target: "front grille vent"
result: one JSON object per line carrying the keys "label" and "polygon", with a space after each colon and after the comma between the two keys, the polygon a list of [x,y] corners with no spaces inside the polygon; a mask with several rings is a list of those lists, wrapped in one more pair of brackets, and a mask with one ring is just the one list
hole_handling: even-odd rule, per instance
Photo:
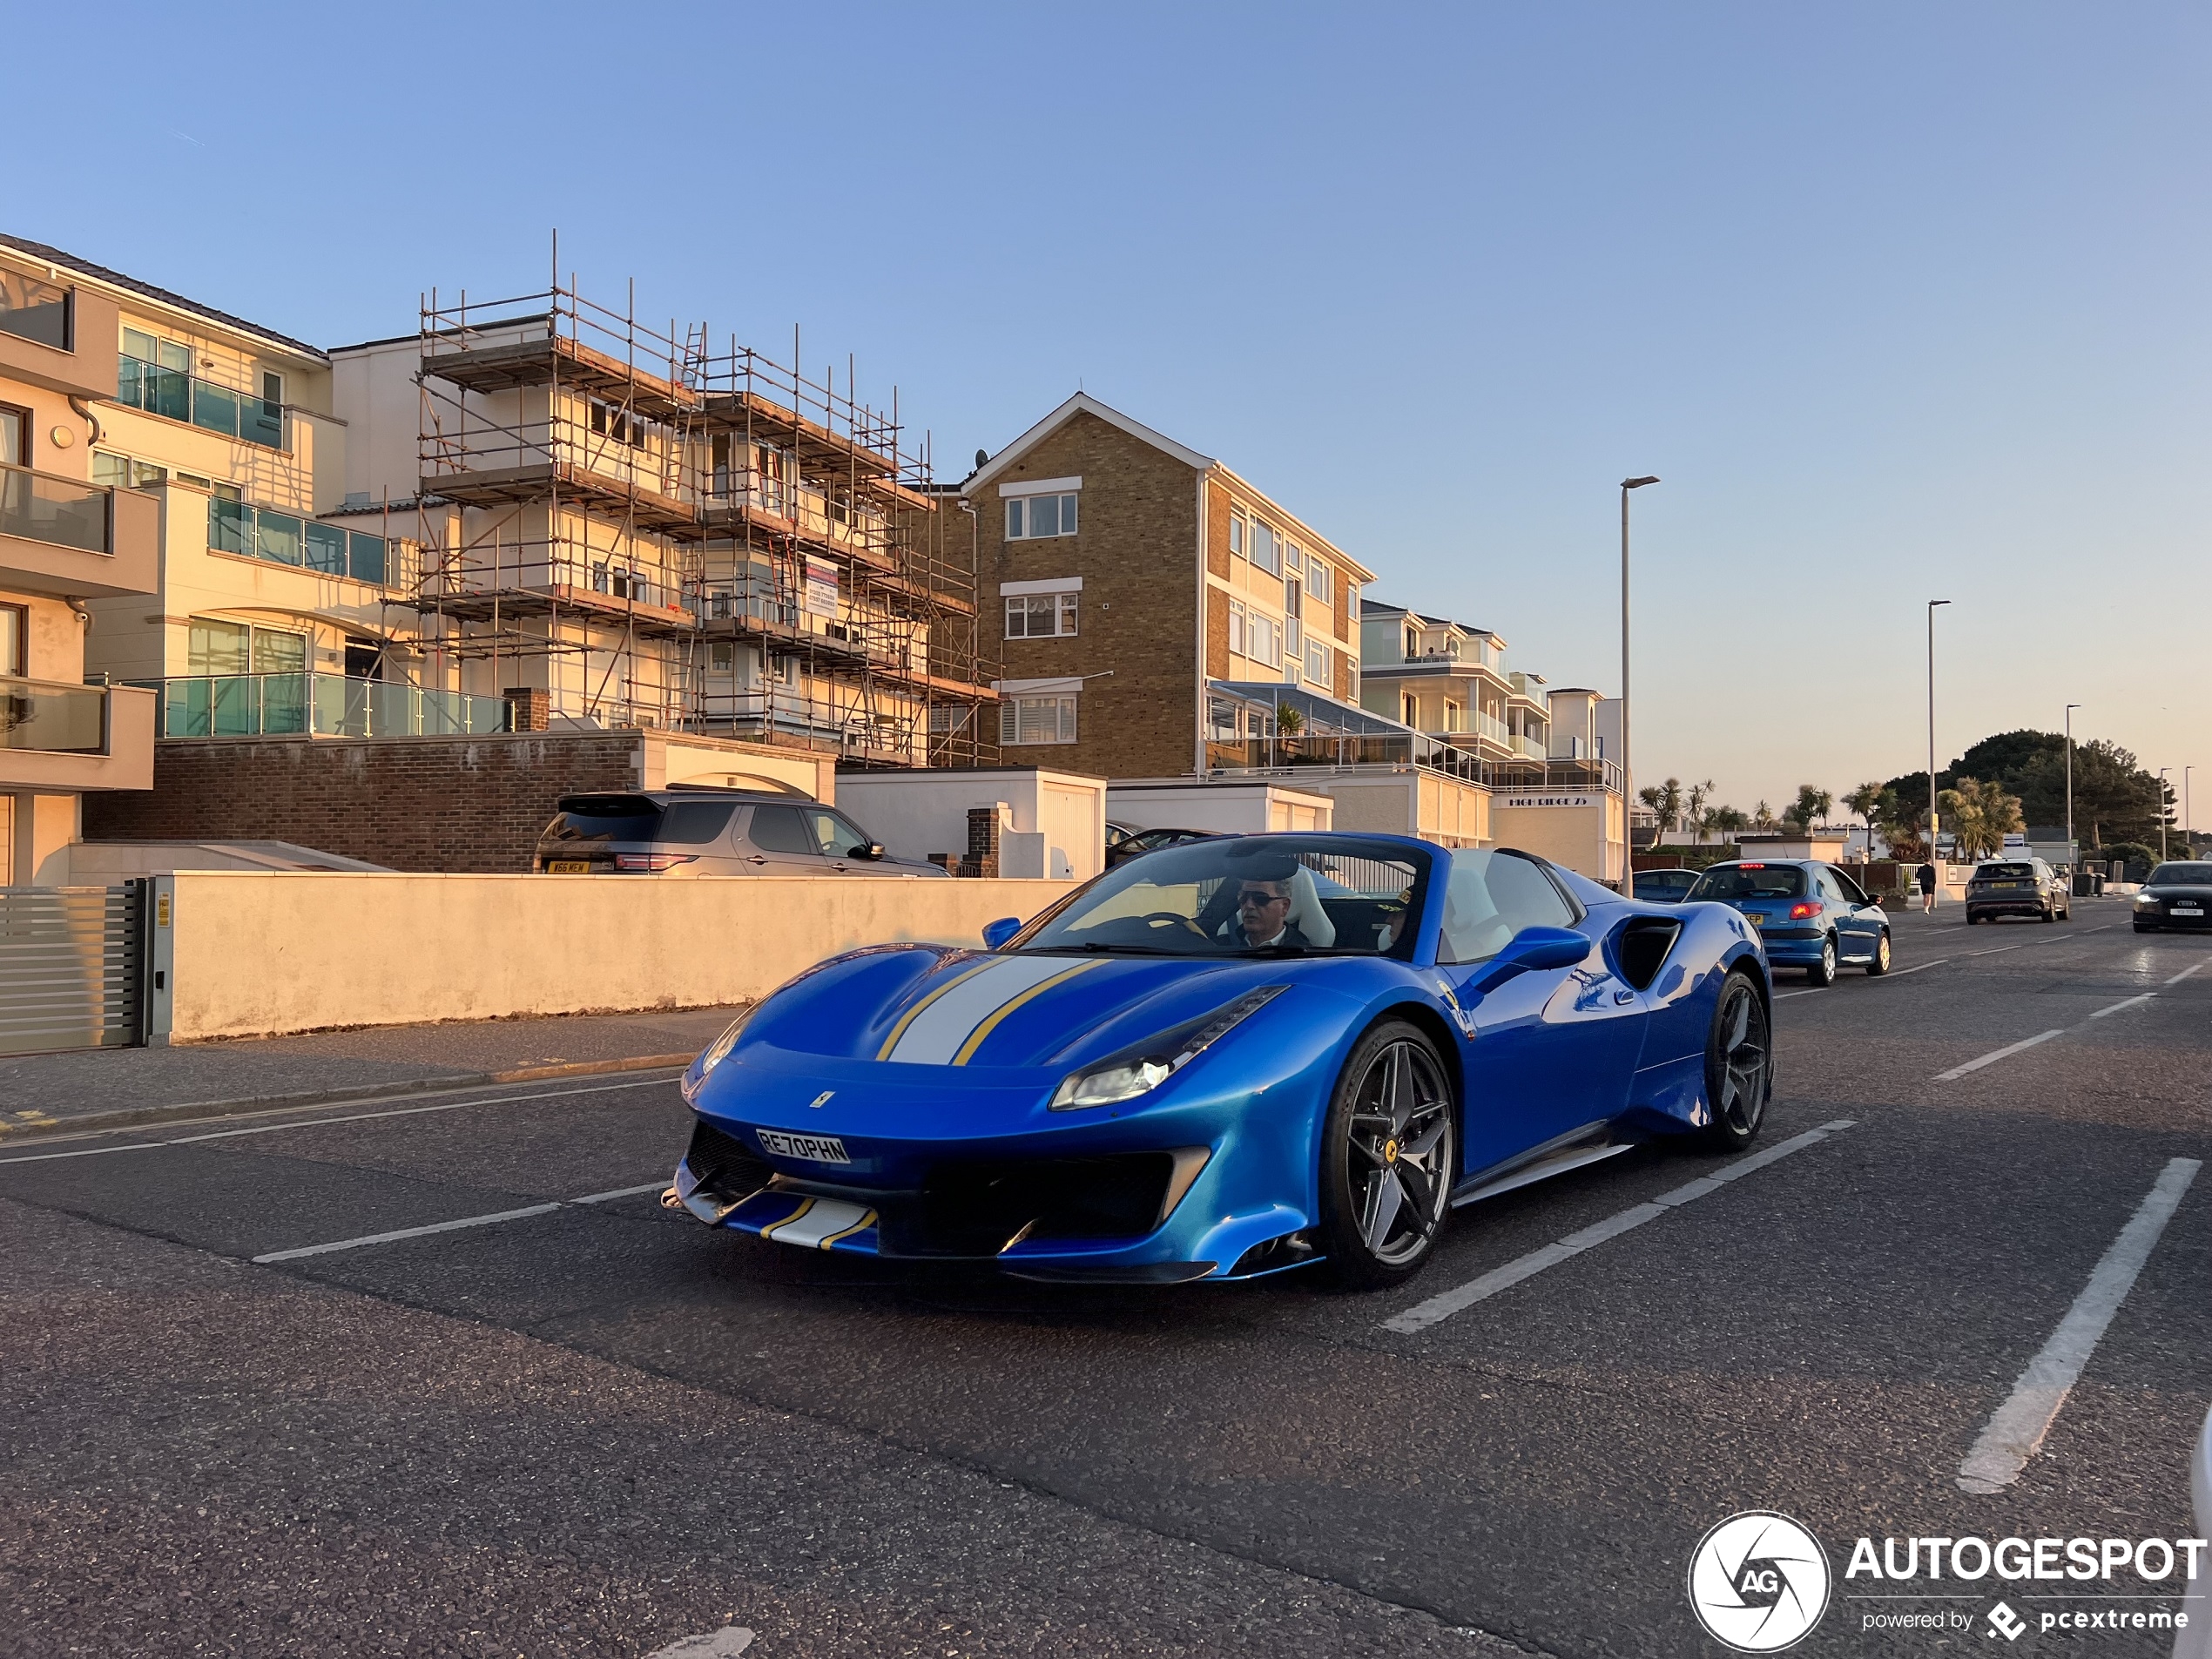
{"label": "front grille vent", "polygon": [[725,1196],[737,1197],[752,1193],[767,1185],[775,1172],[768,1163],[734,1136],[701,1117],[696,1123],[685,1160],[700,1186]]}

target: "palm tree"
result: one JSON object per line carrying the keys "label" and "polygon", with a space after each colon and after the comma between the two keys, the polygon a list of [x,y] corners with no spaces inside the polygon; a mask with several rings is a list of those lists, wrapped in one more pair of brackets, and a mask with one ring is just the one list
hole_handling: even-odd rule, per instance
{"label": "palm tree", "polygon": [[1782,814],[1784,822],[1809,833],[1816,824],[1822,820],[1833,806],[1833,794],[1810,784],[1800,784],[1794,799]]}
{"label": "palm tree", "polygon": [[1756,805],[1750,821],[1750,826],[1763,829],[1774,826],[1776,821],[1769,804],[1762,799]]}
{"label": "palm tree", "polygon": [[1941,808],[1952,823],[1956,851],[1963,862],[1993,855],[2001,850],[2006,834],[2024,828],[2020,799],[2006,792],[1995,780],[1986,783],[1963,776],[1955,788],[1941,792],[1939,799]]}
{"label": "palm tree", "polygon": [[1724,836],[1732,836],[1750,826],[1750,821],[1742,811],[1728,805],[1710,810],[1709,818],[1711,827]]}
{"label": "palm tree", "polygon": [[1639,791],[1639,798],[1652,809],[1657,820],[1657,826],[1662,834],[1680,826],[1683,810],[1683,789],[1678,779],[1669,777],[1660,786],[1648,786]]}
{"label": "palm tree", "polygon": [[1876,818],[1884,806],[1884,787],[1878,782],[1869,781],[1862,784],[1844,797],[1844,803],[1847,809],[1865,821],[1867,830],[1867,859],[1871,861],[1873,856]]}
{"label": "palm tree", "polygon": [[1689,786],[1684,798],[1684,826],[1694,833],[1697,842],[1702,844],[1708,826],[1705,821],[1705,806],[1715,788],[1711,779]]}

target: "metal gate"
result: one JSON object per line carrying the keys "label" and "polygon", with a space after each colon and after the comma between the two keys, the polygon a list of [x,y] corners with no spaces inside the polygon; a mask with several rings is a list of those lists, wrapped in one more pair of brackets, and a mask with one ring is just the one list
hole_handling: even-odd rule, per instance
{"label": "metal gate", "polygon": [[151,881],[136,880],[110,887],[51,888],[0,887],[0,1055],[137,1045],[145,1042],[147,948],[145,909]]}

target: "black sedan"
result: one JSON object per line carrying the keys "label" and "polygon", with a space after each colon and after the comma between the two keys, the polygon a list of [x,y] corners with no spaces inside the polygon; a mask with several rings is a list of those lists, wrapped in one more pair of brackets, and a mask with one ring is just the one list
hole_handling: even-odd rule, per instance
{"label": "black sedan", "polygon": [[2212,861],[2168,861],[2156,867],[2133,903],[2133,926],[2137,934],[2167,930],[2203,930],[2212,924]]}

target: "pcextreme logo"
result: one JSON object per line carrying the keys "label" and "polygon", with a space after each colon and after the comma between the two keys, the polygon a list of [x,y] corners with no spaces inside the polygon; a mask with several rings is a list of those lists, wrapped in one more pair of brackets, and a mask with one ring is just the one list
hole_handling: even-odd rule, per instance
{"label": "pcextreme logo", "polygon": [[1774,1512],[1751,1511],[1732,1515],[1709,1530],[1692,1553],[1688,1576],[1689,1602],[1702,1627],[1716,1640],[1739,1653],[1775,1653],[1795,1644],[1812,1630],[1826,1610],[1831,1589],[1831,1567],[1824,1550],[1809,1529],[1790,1517]]}

